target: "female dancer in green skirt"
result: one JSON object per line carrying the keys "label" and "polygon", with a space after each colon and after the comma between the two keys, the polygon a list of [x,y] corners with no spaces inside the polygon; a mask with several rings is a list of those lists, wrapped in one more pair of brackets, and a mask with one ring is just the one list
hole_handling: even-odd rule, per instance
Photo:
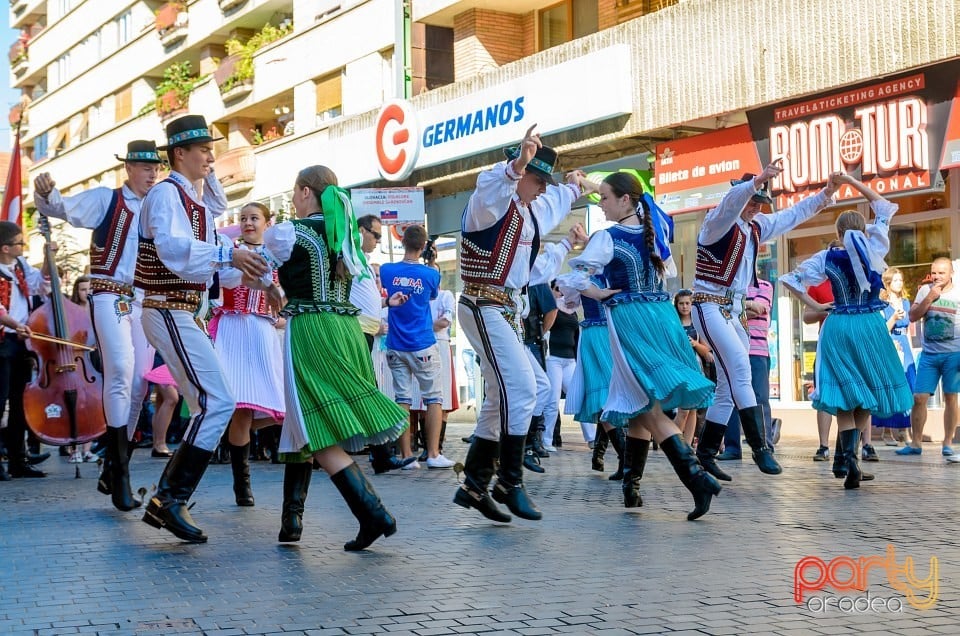
{"label": "female dancer in green skirt", "polygon": [[[407,425],[407,414],[377,389],[371,359],[356,315],[359,310],[348,302],[352,277],[366,275],[357,225],[347,192],[337,186],[337,176],[326,166],[310,166],[297,175],[292,200],[298,219],[270,227],[264,234],[263,254],[278,269],[280,289],[269,280],[256,281],[288,318],[284,351],[286,414],[280,441],[281,459],[285,462],[284,499],[279,542],[299,541],[302,531],[302,516],[314,459],[327,473],[360,523],[359,534],[343,548],[349,551],[365,549],[379,537],[393,535],[397,524],[348,452],[356,452],[368,445],[382,445],[398,438]],[[403,304],[399,293],[388,301],[393,305]]]}

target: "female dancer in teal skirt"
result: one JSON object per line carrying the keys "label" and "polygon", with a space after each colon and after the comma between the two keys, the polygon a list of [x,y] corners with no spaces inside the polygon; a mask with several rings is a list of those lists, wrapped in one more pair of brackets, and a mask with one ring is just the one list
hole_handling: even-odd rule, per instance
{"label": "female dancer in teal skirt", "polygon": [[[831,311],[821,327],[815,368],[817,390],[813,397],[814,409],[836,415],[843,461],[846,469],[845,489],[856,489],[864,478],[859,465],[859,446],[862,434],[870,424],[870,414],[884,417],[910,410],[913,398],[900,358],[889,335],[883,313],[886,304],[879,296],[884,287],[881,275],[886,268],[884,259],[889,249],[889,222],[898,207],[850,176],[840,174],[832,177],[841,186],[850,186],[867,198],[876,216],[875,223],[867,225],[862,215],[854,209],[841,213],[836,222],[837,235],[843,245],[818,252],[780,280],[788,289],[809,307],[817,311]],[[835,300],[832,304],[817,303],[805,291],[807,287],[817,285],[829,279]]]}
{"label": "female dancer in teal skirt", "polygon": [[[603,301],[608,317],[610,345],[613,361],[611,383],[601,419],[619,427],[626,426],[623,488],[625,508],[642,505],[639,488],[651,437],[660,445],[682,482],[694,496],[695,509],[687,515],[689,520],[697,519],[708,511],[712,497],[721,491],[719,483],[702,468],[674,422],[662,412],[678,408],[695,409],[709,406],[715,386],[703,376],[668,295],[663,290],[663,279],[673,267],[669,252],[666,219],[648,196],[644,195],[640,182],[633,175],[617,172],[607,176],[599,187],[600,205],[607,219],[618,224],[594,234],[583,253],[569,262],[575,271],[559,279],[565,295],[577,289],[583,296]],[[610,289],[602,289],[591,282],[588,276],[601,270]]]}
{"label": "female dancer in teal skirt", "polygon": [[[396,531],[396,523],[347,451],[356,452],[368,445],[384,444],[398,438],[407,425],[407,414],[377,389],[372,363],[356,314],[360,311],[348,302],[352,276],[365,275],[359,233],[347,193],[338,187],[335,173],[323,166],[311,166],[298,173],[292,200],[298,219],[273,226],[263,234],[263,255],[277,268],[282,291],[266,279],[258,282],[278,305],[286,301],[281,314],[288,317],[284,355],[286,414],[280,441],[281,458],[285,463],[283,511],[279,541],[299,541],[302,531],[302,515],[314,459],[328,474],[361,526],[356,539],[344,545],[344,550],[363,550],[381,536],[389,536]],[[390,304],[401,304],[403,297],[399,293],[390,299]]]}

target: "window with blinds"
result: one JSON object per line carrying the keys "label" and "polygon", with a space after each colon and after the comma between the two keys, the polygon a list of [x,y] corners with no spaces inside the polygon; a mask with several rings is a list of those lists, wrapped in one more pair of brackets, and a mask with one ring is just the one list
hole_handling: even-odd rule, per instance
{"label": "window with blinds", "polygon": [[115,94],[115,121],[118,122],[124,121],[132,115],[132,86],[128,86]]}
{"label": "window with blinds", "polygon": [[342,69],[316,79],[316,116],[318,124],[339,117],[343,114],[342,109]]}

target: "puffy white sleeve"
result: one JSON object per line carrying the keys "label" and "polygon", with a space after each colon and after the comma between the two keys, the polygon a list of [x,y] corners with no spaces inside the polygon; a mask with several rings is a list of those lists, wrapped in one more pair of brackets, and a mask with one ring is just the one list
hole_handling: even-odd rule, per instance
{"label": "puffy white sleeve", "polygon": [[202,202],[206,209],[214,218],[218,218],[226,211],[228,203],[227,197],[219,180],[216,176],[212,167],[204,180],[204,184]]}
{"label": "puffy white sleeve", "polygon": [[750,198],[757,192],[751,180],[732,187],[724,196],[718,206],[708,212],[701,227],[698,237],[698,242],[705,245],[713,244],[721,238],[733,227]]}
{"label": "puffy white sleeve", "polygon": [[536,215],[541,236],[548,234],[570,213],[572,206],[582,194],[579,186],[567,183],[556,185],[549,185],[543,193],[530,204],[531,213]]}
{"label": "puffy white sleeve", "polygon": [[806,292],[807,288],[818,285],[827,279],[825,271],[826,249],[815,254],[803,262],[794,270],[780,278],[780,282],[798,294],[802,294]]}
{"label": "puffy white sleeve", "polygon": [[35,200],[38,211],[41,215],[67,221],[72,227],[92,229],[98,227],[108,212],[108,207],[113,195],[113,190],[105,187],[97,187],[69,197],[62,197],[61,193],[55,187],[46,198],[36,195]]}
{"label": "puffy white sleeve", "polygon": [[492,226],[506,214],[510,201],[516,193],[516,189],[520,176],[513,171],[511,162],[503,161],[478,175],[476,189],[471,195],[463,214],[462,225],[462,231],[476,231]]}
{"label": "puffy white sleeve", "polygon": [[557,243],[549,243],[544,245],[544,250],[536,257],[530,277],[530,285],[547,283],[556,278],[571,247],[568,239],[564,239]]}
{"label": "puffy white sleeve", "polygon": [[[231,289],[241,285],[243,276],[241,271],[231,266],[226,266],[219,271],[219,283],[222,288],[227,289]],[[224,234],[218,233],[216,236],[218,245],[229,247],[233,247],[233,241]],[[236,247],[233,249],[248,249],[244,247]]]}
{"label": "puffy white sleeve", "polygon": [[558,285],[565,296],[572,295],[571,292],[584,290],[593,284],[590,280],[590,276],[601,270],[612,260],[614,251],[613,241],[608,231],[599,231],[592,235],[587,245],[581,254],[569,261],[570,272],[557,277]]}
{"label": "puffy white sleeve", "polygon": [[260,252],[268,262],[272,268],[276,268],[289,260],[296,242],[296,236],[294,223],[288,221],[274,225],[266,229],[264,233],[262,250]]}
{"label": "puffy white sleeve", "polygon": [[815,195],[804,199],[795,205],[782,211],[771,214],[759,214],[753,219],[760,227],[760,241],[765,242],[778,237],[794,228],[815,215],[833,201],[822,191]]}
{"label": "puffy white sleeve", "polygon": [[141,231],[149,238],[153,238],[159,258],[173,273],[187,281],[205,283],[210,279],[215,269],[231,262],[233,250],[215,244],[194,238],[193,231],[188,218],[183,212],[183,207],[174,185],[167,183],[159,183],[151,188],[143,202],[140,221]]}
{"label": "puffy white sleeve", "polygon": [[868,240],[867,244],[872,256],[882,258],[888,253],[890,245],[889,236],[889,228],[891,219],[898,209],[898,205],[885,199],[879,199],[870,203],[875,215],[874,222],[867,225],[865,233]]}

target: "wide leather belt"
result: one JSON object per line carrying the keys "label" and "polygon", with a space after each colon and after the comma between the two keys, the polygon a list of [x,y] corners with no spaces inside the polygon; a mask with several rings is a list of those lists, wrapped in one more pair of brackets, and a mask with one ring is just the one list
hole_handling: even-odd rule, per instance
{"label": "wide leather belt", "polygon": [[466,283],[464,287],[463,293],[469,296],[473,296],[480,300],[491,302],[512,308],[516,303],[510,292],[503,288],[485,284],[473,283]]}
{"label": "wide leather belt", "polygon": [[155,295],[144,299],[143,304],[144,308],[164,309],[183,310],[192,312],[196,312],[200,306],[200,298],[199,294],[188,292],[171,292],[160,297]]}
{"label": "wide leather belt", "polygon": [[691,303],[714,303],[723,306],[732,306],[733,302],[732,298],[725,296],[718,295],[701,292],[695,292],[692,296]]}
{"label": "wide leather belt", "polygon": [[113,293],[132,298],[134,297],[134,291],[132,285],[122,284],[112,280],[99,278],[91,278],[90,283],[91,293],[104,292],[109,293]]}

